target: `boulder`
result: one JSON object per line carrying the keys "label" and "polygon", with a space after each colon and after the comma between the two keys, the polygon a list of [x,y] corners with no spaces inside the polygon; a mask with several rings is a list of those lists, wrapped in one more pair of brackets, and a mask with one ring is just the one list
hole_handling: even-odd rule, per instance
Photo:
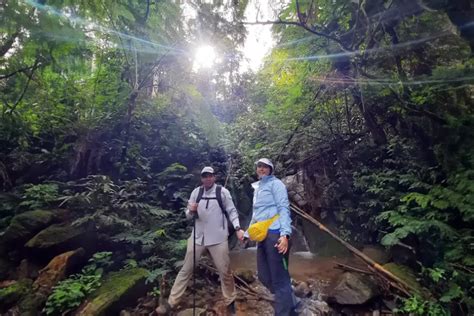
{"label": "boulder", "polygon": [[41,230],[45,228],[53,222],[54,216],[53,212],[40,210],[26,212],[18,215],[17,215],[11,220],[10,224],[5,231],[0,242],[0,253],[3,253],[18,246],[19,244],[22,245]]}
{"label": "boulder", "polygon": [[38,315],[48,297],[51,293],[54,286],[65,277],[69,270],[75,267],[81,260],[84,254],[84,250],[81,248],[76,250],[67,252],[57,256],[52,259],[47,266],[39,271],[39,275],[33,284],[31,292],[22,299],[19,305],[21,314],[23,316]]}
{"label": "boulder", "polygon": [[332,300],[339,304],[346,305],[357,305],[366,303],[371,299],[379,295],[380,293],[378,286],[374,279],[368,275],[364,274],[350,272],[346,272],[341,277],[337,283],[330,296],[330,300]]}
{"label": "boulder", "polygon": [[29,248],[44,249],[56,247],[76,241],[81,238],[81,234],[85,234],[86,230],[83,228],[67,225],[69,224],[56,224],[48,227],[42,230],[26,243],[25,247]]}
{"label": "boulder", "polygon": [[376,262],[383,265],[390,261],[391,257],[390,253],[384,248],[378,245],[365,245],[362,250],[362,254],[363,253]]}
{"label": "boulder", "polygon": [[32,280],[28,279],[23,279],[23,280],[6,283],[8,286],[2,288],[0,284],[0,312],[6,312],[6,310],[18,302],[24,295],[30,291],[32,283]]}
{"label": "boulder", "polygon": [[102,284],[80,308],[76,312],[74,315],[88,316],[111,315],[118,314],[125,305],[129,305],[135,300],[146,293],[147,288],[144,283],[145,279],[148,274],[147,270],[142,268],[133,268],[110,273],[105,278]]}
{"label": "boulder", "polygon": [[83,226],[79,227],[69,225],[71,224],[61,223],[63,224],[54,224],[42,230],[30,239],[25,245],[25,254],[36,261],[45,263],[52,259],[56,255],[75,249],[82,248],[89,254],[94,252],[97,246],[97,234],[93,231]]}

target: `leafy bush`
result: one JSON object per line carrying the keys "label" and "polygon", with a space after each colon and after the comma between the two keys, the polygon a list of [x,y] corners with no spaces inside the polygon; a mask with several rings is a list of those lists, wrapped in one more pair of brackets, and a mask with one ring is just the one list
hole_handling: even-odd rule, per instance
{"label": "leafy bush", "polygon": [[80,216],[73,224],[80,225],[92,222],[98,229],[102,229],[118,227],[123,229],[132,227],[140,223],[147,223],[150,217],[160,218],[166,216],[170,213],[146,202],[147,198],[146,184],[142,180],[138,179],[126,181],[122,184],[117,184],[112,181],[110,177],[102,175],[92,175],[75,183],[70,183],[70,188],[65,191],[65,195],[60,198],[62,201],[61,205],[66,205],[70,208],[77,211]]}
{"label": "leafy bush", "polygon": [[427,301],[422,299],[417,296],[413,296],[403,301],[402,307],[398,309],[398,312],[404,313],[408,313],[415,316],[446,316],[451,315],[443,307],[438,304],[434,302]]}
{"label": "leafy bush", "polygon": [[39,209],[40,208],[50,207],[59,199],[58,185],[56,184],[44,183],[46,184],[40,184],[34,185],[30,184],[24,186],[24,192],[22,196],[22,201],[19,205],[29,210]]}

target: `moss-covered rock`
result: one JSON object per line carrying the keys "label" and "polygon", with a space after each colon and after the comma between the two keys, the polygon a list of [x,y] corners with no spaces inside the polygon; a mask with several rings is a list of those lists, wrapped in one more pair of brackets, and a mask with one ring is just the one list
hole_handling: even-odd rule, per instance
{"label": "moss-covered rock", "polygon": [[50,225],[54,219],[54,212],[39,210],[22,213],[16,216],[11,220],[10,224],[4,233],[0,242],[0,253],[4,252],[15,247],[19,244],[23,245],[28,240],[40,231]]}
{"label": "moss-covered rock", "polygon": [[44,249],[56,247],[60,247],[69,243],[76,241],[81,238],[81,235],[86,233],[86,230],[83,228],[72,226],[65,224],[55,224],[57,225],[52,225],[42,230],[26,243],[24,247],[31,248]]}
{"label": "moss-covered rock", "polygon": [[14,283],[4,288],[0,288],[0,312],[4,312],[18,301],[20,300],[20,298],[27,294],[31,288],[32,280],[28,279],[24,279]]}
{"label": "moss-covered rock", "polygon": [[75,314],[76,315],[84,316],[109,315],[117,314],[124,305],[129,304],[146,292],[146,288],[144,285],[144,280],[148,274],[147,270],[140,268],[134,268],[115,272],[113,272],[106,276],[100,288],[95,291],[85,304],[82,305]]}
{"label": "moss-covered rock", "polygon": [[398,264],[391,262],[384,265],[383,264],[383,268],[384,268],[402,280],[406,283],[419,294],[422,294],[424,290],[423,288],[418,281],[414,272],[409,267]]}

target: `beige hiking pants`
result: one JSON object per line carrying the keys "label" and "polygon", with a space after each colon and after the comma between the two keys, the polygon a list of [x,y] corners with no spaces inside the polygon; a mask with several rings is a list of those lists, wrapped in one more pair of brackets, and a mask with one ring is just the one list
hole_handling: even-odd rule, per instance
{"label": "beige hiking pants", "polygon": [[[219,273],[221,282],[222,293],[226,304],[230,304],[235,300],[236,296],[235,286],[233,276],[230,267],[230,262],[228,244],[227,240],[219,244],[208,246],[204,246],[196,244],[196,264],[206,248],[209,252],[215,265]],[[176,305],[185,292],[188,283],[192,276],[193,270],[193,237],[188,239],[187,250],[183,265],[176,278],[169,296],[168,303],[172,306]]]}

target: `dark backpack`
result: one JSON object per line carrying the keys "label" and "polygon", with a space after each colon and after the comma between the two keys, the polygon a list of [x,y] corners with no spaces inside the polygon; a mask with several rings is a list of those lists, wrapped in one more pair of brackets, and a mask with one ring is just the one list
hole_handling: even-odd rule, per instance
{"label": "dark backpack", "polygon": [[221,209],[223,216],[223,228],[224,226],[224,220],[225,222],[224,215],[227,220],[228,225],[228,229],[229,235],[233,234],[234,230],[233,224],[232,223],[229,218],[229,214],[227,213],[223,204],[222,197],[222,186],[220,185],[216,185],[216,196],[214,197],[203,197],[204,190],[203,186],[199,187],[199,190],[198,195],[196,199],[196,203],[199,203],[202,199],[207,201],[207,203],[211,200],[217,200],[218,204]]}

